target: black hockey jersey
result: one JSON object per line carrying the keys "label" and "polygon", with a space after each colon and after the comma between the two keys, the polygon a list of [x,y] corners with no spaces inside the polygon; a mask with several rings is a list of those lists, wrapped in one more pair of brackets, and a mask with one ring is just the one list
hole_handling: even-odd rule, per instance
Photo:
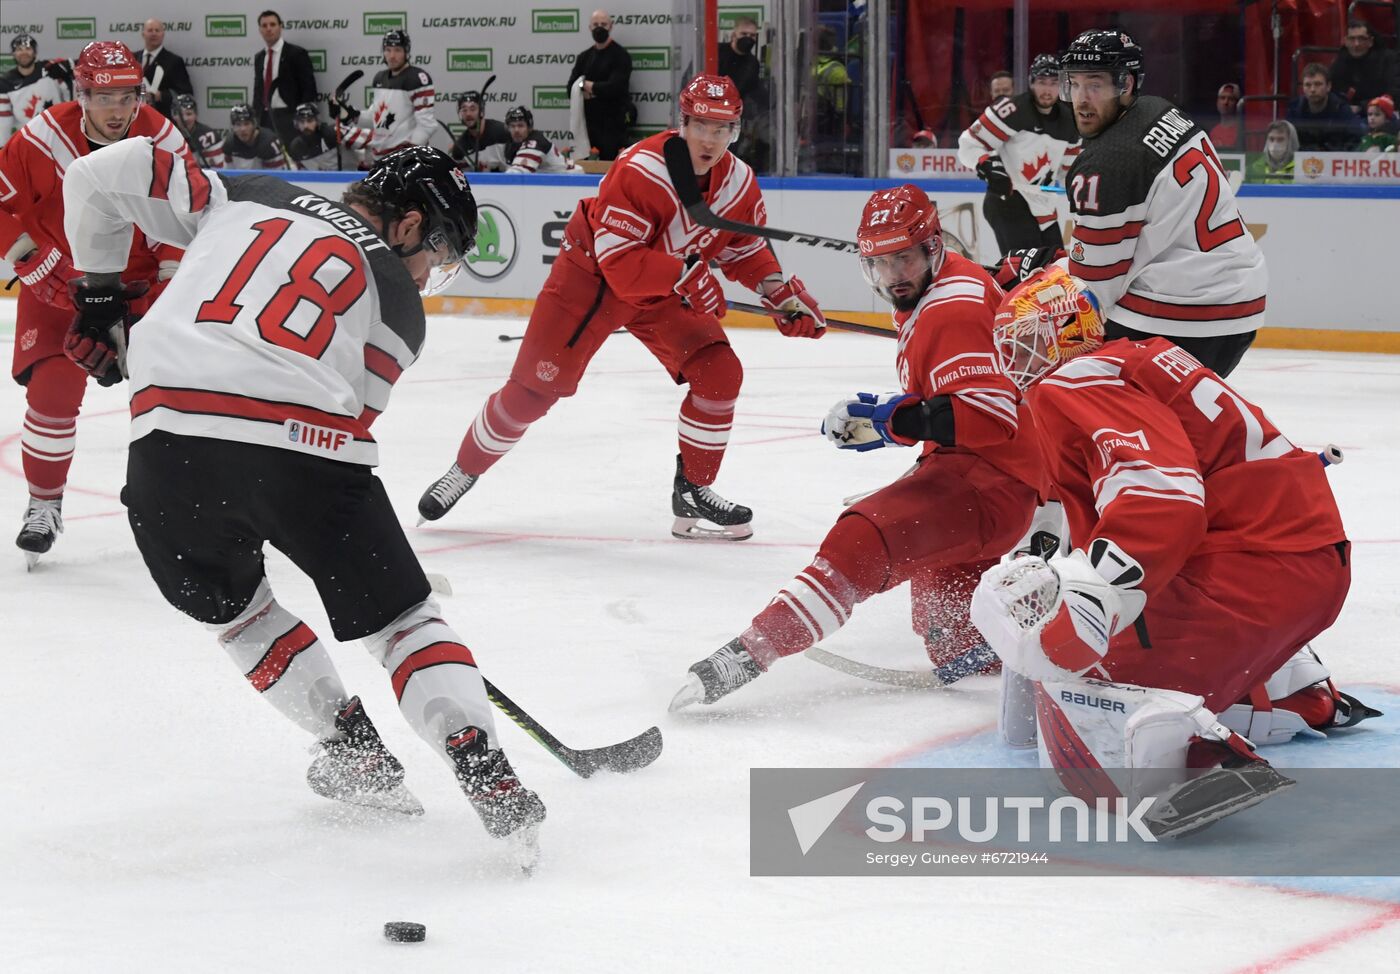
{"label": "black hockey jersey", "polygon": [[1014,189],[1024,197],[1030,210],[1042,228],[1056,221],[1056,197],[1041,188],[1062,178],[1080,151],[1080,138],[1069,103],[1057,101],[1048,114],[1042,114],[1036,106],[1033,92],[1027,91],[1010,98],[1004,97],[994,102],[959,136],[958,159],[971,170],[989,155],[999,156],[1010,178]]}
{"label": "black hockey jersey", "polygon": [[268,129],[261,127],[255,130],[252,142],[244,142],[231,129],[222,143],[227,167],[235,169],[283,169],[287,167],[280,140]]}
{"label": "black hockey jersey", "polygon": [[1184,337],[1240,334],[1262,327],[1268,279],[1263,255],[1241,218],[1230,183],[1205,132],[1181,110],[1162,97],[1141,96],[1098,136],[1086,140],[1067,177],[1066,188],[1075,226],[1069,249],[1068,270],[1086,282],[1101,303],[1105,316],[1129,328],[1153,334]]}
{"label": "black hockey jersey", "polygon": [[469,129],[458,135],[451,149],[451,155],[454,160],[460,161],[469,160],[479,154],[484,149],[494,145],[507,145],[510,141],[509,133],[503,122],[495,119],[486,119],[480,137],[475,136]]}
{"label": "black hockey jersey", "polygon": [[300,132],[292,141],[289,147],[289,153],[296,164],[302,169],[317,171],[332,171],[340,168],[334,128],[327,123],[319,123],[314,133]]}
{"label": "black hockey jersey", "polygon": [[196,160],[205,168],[225,168],[224,144],[224,138],[221,133],[209,126],[197,121],[186,133],[186,140]]}

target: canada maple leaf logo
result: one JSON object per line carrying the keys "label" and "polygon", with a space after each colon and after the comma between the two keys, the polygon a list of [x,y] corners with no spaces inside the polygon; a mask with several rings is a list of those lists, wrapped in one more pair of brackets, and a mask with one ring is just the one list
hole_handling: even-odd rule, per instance
{"label": "canada maple leaf logo", "polygon": [[1037,159],[1032,162],[1023,163],[1021,167],[1021,173],[1026,182],[1033,183],[1037,181],[1037,177],[1046,169],[1050,166],[1050,160],[1048,154],[1041,154]]}

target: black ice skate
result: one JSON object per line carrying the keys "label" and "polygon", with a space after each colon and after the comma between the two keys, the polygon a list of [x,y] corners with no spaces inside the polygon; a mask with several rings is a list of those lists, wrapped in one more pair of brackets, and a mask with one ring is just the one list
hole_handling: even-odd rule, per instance
{"label": "black ice skate", "polygon": [[1220,767],[1181,785],[1158,800],[1143,819],[1149,831],[1159,839],[1176,838],[1198,830],[1232,814],[1242,811],[1294,786],[1296,782],[1282,774],[1265,761],[1255,760],[1231,767]]}
{"label": "black ice skate", "polygon": [[447,752],[455,764],[457,780],[491,836],[497,838],[511,837],[528,846],[534,845],[538,825],[546,818],[546,809],[539,797],[520,783],[502,749],[490,747],[485,730],[470,725],[448,736],[446,743]]}
{"label": "black ice skate", "polygon": [[480,477],[464,473],[455,462],[447,473],[437,480],[421,497],[418,506],[420,522],[441,519],[470,489]]}
{"label": "black ice skate", "polygon": [[669,710],[673,712],[696,703],[711,704],[758,677],[763,671],[737,637],[713,654],[690,667],[686,682],[670,703]]}
{"label": "black ice skate", "polygon": [[61,511],[62,498],[40,499],[31,497],[24,515],[22,527],[16,539],[16,544],[25,554],[28,569],[32,570],[41,556],[52,548],[58,534],[63,533],[63,523]]}
{"label": "black ice skate", "polygon": [[319,795],[337,801],[412,815],[423,814],[424,807],[403,784],[404,770],[400,762],[386,749],[357,696],[353,697],[335,720],[336,729],[342,735],[340,739],[320,741],[321,752],[307,771],[308,785]]}
{"label": "black ice skate", "polygon": [[[675,517],[672,533],[675,538],[687,540],[744,540],[752,535],[751,521],[753,514],[750,508],[731,502],[714,492],[710,487],[693,484],[685,477],[682,457],[678,454],[673,491],[672,504]],[[714,527],[701,526],[700,521],[710,522]]]}

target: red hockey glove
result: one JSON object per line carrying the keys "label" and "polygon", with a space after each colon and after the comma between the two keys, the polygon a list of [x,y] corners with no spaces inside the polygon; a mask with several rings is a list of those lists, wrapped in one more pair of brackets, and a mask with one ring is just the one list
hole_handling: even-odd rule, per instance
{"label": "red hockey glove", "polygon": [[1009,291],[1032,276],[1039,270],[1065,256],[1064,250],[1056,247],[1041,247],[1011,250],[995,268],[993,275],[996,282],[1004,291]]}
{"label": "red hockey glove", "polygon": [[788,337],[820,338],[825,334],[826,319],[815,299],[797,277],[791,277],[780,286],[761,297],[761,302],[769,311],[781,333]]}
{"label": "red hockey glove", "polygon": [[129,309],[128,300],[146,293],[147,286],[144,282],[125,285],[113,275],[111,281],[97,282],[85,277],[73,281],[72,300],[78,314],[68,328],[64,344],[65,355],[104,386],[116,384],[124,378]]}
{"label": "red hockey glove", "polygon": [[72,311],[74,307],[67,285],[75,273],[70,257],[57,248],[45,248],[41,247],[14,262],[15,271],[21,283],[35,298],[48,305]]}
{"label": "red hockey glove", "polygon": [[711,273],[706,262],[692,254],[687,260],[687,264],[673,289],[693,310],[721,318],[727,313],[727,305],[720,283]]}

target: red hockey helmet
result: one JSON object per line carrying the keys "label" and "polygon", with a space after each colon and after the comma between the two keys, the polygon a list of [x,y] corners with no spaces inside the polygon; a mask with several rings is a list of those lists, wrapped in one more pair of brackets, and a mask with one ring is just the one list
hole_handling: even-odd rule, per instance
{"label": "red hockey helmet", "polygon": [[680,113],[683,118],[690,117],[719,122],[738,122],[742,115],[743,104],[737,88],[728,76],[701,74],[692,79],[682,90],[679,96]]}
{"label": "red hockey helmet", "polygon": [[902,310],[911,310],[929,283],[943,262],[944,252],[940,223],[936,207],[923,190],[911,183],[877,192],[867,201],[857,232],[863,274],[868,284],[882,297]]}
{"label": "red hockey helmet", "polygon": [[97,88],[113,88],[142,87],[144,82],[142,69],[139,62],[126,45],[119,41],[97,41],[85,46],[77,59],[74,71],[77,89],[81,91]]}

